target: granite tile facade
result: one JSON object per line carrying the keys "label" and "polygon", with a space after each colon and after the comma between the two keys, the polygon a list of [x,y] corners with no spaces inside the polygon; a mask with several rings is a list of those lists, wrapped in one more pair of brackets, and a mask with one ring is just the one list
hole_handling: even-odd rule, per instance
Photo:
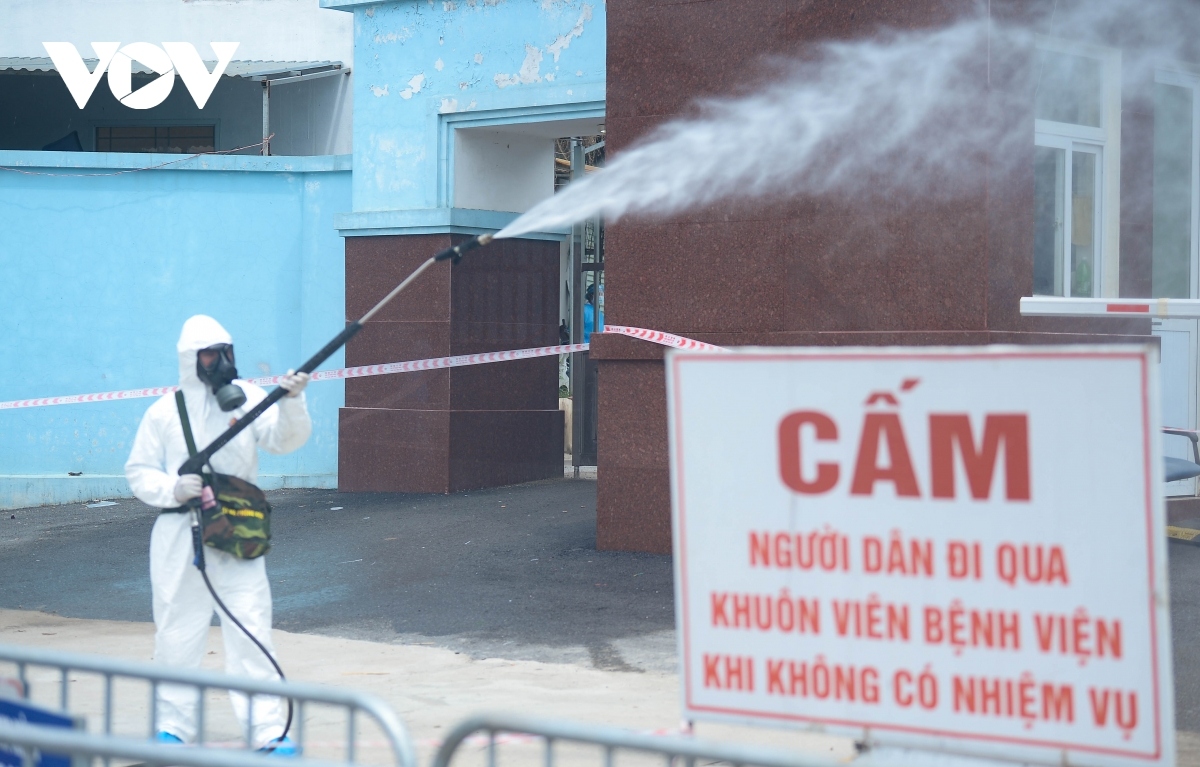
{"label": "granite tile facade", "polygon": [[[339,418],[339,489],[346,491],[447,492],[562,476],[563,416],[557,405],[557,358],[531,360],[351,379],[346,383],[346,405]],[[557,344],[559,247],[555,242],[504,239],[454,265],[438,264],[431,268],[367,324],[346,347],[347,365],[353,366]],[[346,238],[347,319],[356,319],[432,254],[466,238],[460,235],[409,235]]]}
{"label": "granite tile facade", "polygon": [[[979,84],[979,99],[971,119],[1028,133],[1029,141],[1000,156],[982,146],[970,177],[952,179],[954,193],[917,200],[891,198],[870,202],[829,197],[714,207],[662,221],[632,217],[610,225],[606,232],[606,314],[608,322],[659,329],[722,345],[930,345],[1016,343],[1151,342],[1149,319],[1021,318],[1018,299],[1033,292],[1033,101],[1012,87],[1031,66],[1032,49],[981,49],[963,76]],[[881,24],[904,30],[947,23],[972,6],[947,0],[878,1],[844,0],[679,3],[668,0],[612,0],[608,4],[607,143],[613,156],[665,119],[689,113],[695,99],[750,88],[770,71],[765,59],[773,55],[800,56],[816,41],[870,36]],[[597,538],[600,548],[668,552],[671,546],[669,483],[662,348],[627,338],[593,337],[591,356],[599,362],[599,467]],[[1122,239],[1122,280],[1130,279],[1130,295],[1144,293],[1146,246],[1126,246]],[[1128,132],[1147,136],[1145,111],[1133,108],[1124,117]],[[1122,212],[1122,224],[1145,239],[1145,211]],[[995,2],[997,16],[1016,16],[1038,5],[1031,2]],[[1145,184],[1145,152],[1125,158],[1129,173]]]}

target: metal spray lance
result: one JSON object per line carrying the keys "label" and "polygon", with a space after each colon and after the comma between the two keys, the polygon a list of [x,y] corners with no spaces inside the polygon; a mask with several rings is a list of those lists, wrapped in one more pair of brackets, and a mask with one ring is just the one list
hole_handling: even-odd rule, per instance
{"label": "metal spray lance", "polygon": [[[424,262],[357,321],[351,323],[301,366],[296,372],[312,373],[316,368],[360,331],[365,323],[385,306],[411,283],[424,271],[438,261],[458,262],[466,252],[486,245],[494,239],[493,234],[482,234],[439,252]],[[178,474],[200,474],[202,468],[216,452],[234,438],[272,405],[287,394],[287,390],[277,386],[263,400],[234,423],[207,446],[183,463]]]}

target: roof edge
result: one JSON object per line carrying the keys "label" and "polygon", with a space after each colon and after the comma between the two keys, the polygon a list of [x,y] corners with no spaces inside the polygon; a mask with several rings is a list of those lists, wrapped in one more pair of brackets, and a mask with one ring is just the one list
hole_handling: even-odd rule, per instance
{"label": "roof edge", "polygon": [[356,7],[376,5],[381,4],[379,0],[320,0],[320,8],[352,12]]}

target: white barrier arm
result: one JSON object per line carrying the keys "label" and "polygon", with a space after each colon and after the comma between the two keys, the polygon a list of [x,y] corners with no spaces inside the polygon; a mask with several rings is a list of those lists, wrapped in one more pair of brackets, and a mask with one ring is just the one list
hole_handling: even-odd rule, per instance
{"label": "white barrier arm", "polygon": [[1131,317],[1149,317],[1157,319],[1200,319],[1200,299],[1187,299],[1073,298],[1042,296],[1020,298],[1020,311],[1023,316]]}

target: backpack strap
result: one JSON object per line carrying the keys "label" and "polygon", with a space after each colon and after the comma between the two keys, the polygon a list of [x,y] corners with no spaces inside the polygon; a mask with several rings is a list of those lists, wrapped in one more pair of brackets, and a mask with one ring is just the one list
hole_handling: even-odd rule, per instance
{"label": "backpack strap", "polygon": [[182,428],[190,456],[196,456],[197,450],[191,428],[183,391],[178,389],[175,393],[175,398]]}
{"label": "backpack strap", "polygon": [[[190,455],[194,456],[197,452],[194,439],[190,425],[190,420],[187,412],[185,400],[182,390],[177,390],[175,394],[176,403],[185,439]],[[178,507],[162,509],[162,513],[186,513],[192,510],[191,504],[185,504]]]}

